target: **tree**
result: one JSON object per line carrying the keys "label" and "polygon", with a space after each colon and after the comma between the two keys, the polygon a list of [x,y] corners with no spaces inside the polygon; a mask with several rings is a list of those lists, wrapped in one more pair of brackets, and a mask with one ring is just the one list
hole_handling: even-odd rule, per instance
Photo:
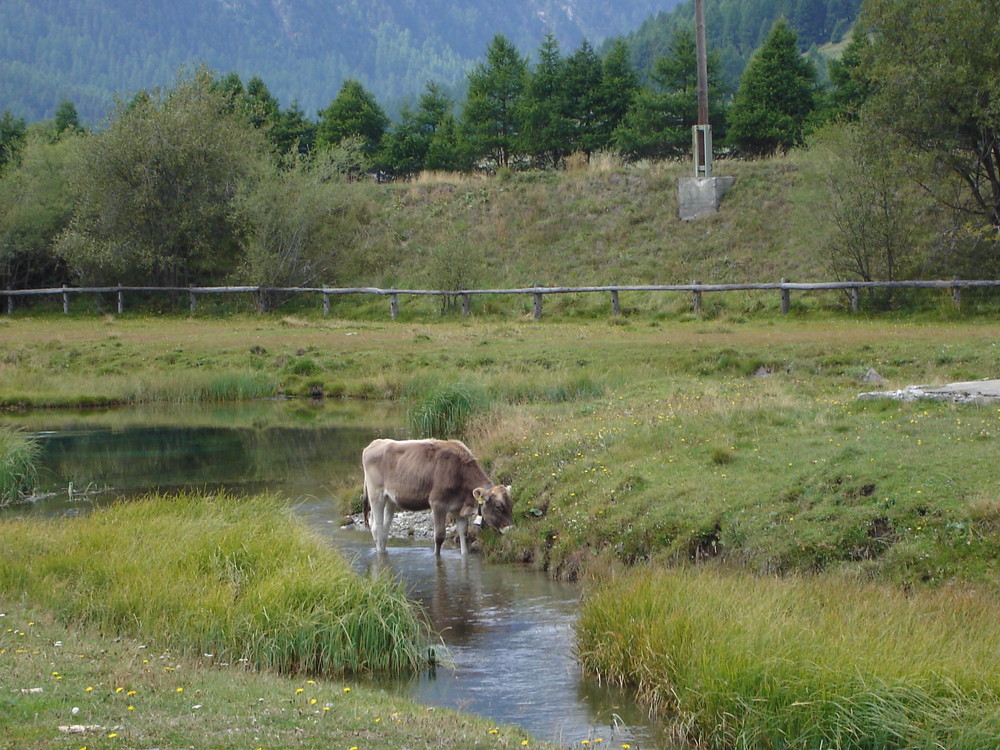
{"label": "tree", "polygon": [[588,154],[600,149],[604,145],[602,135],[601,90],[602,68],[600,59],[588,41],[584,40],[574,53],[567,58],[564,76],[564,87],[567,110],[566,114],[572,124],[571,150],[578,150]]}
{"label": "tree", "polygon": [[437,131],[446,118],[452,117],[451,111],[454,103],[441,86],[433,82],[428,82],[415,110],[404,106],[399,121],[385,137],[380,162],[384,169],[392,174],[407,175],[416,174],[424,169],[429,149]]}
{"label": "tree", "polygon": [[729,141],[743,153],[752,156],[766,155],[802,144],[806,131],[806,123],[815,106],[816,71],[813,65],[798,52],[797,36],[784,17],[775,22],[764,44],[754,55],[743,74],[728,114]]}
{"label": "tree", "polygon": [[521,150],[533,156],[540,165],[557,167],[567,154],[572,125],[566,113],[568,108],[566,101],[563,82],[565,63],[561,55],[558,42],[554,36],[547,35],[538,52],[538,63],[528,79],[522,102],[521,118],[523,123]]}
{"label": "tree", "polygon": [[503,35],[495,35],[487,50],[485,62],[477,64],[467,76],[468,82],[467,98],[463,108],[463,118],[475,154],[486,159],[496,167],[509,167],[515,153],[522,126],[520,119],[520,99],[525,89],[527,78],[527,62]]}
{"label": "tree", "polygon": [[24,141],[27,129],[25,119],[15,117],[10,111],[5,109],[0,120],[0,174],[8,163],[15,159]]}
{"label": "tree", "polygon": [[81,130],[81,127],[76,107],[71,101],[64,99],[60,103],[55,113],[55,128],[57,135],[62,135],[65,131],[75,132]]}
{"label": "tree", "polygon": [[611,143],[613,133],[623,122],[628,111],[632,106],[639,89],[638,76],[631,66],[628,48],[622,39],[618,39],[612,45],[602,63],[601,79],[598,91],[597,104],[598,123],[596,128],[597,148],[607,148]]}
{"label": "tree", "polygon": [[832,88],[829,98],[831,118],[839,118],[855,120],[860,116],[860,112],[871,93],[871,84],[864,66],[864,57],[869,46],[868,33],[863,29],[856,25],[849,42],[839,59],[829,59],[828,67]]}
{"label": "tree", "polygon": [[271,138],[280,154],[302,156],[311,152],[315,144],[316,136],[316,124],[306,118],[304,111],[300,108],[297,102],[293,102],[289,107],[281,112],[271,131]]}
{"label": "tree", "polygon": [[825,160],[827,181],[830,192],[829,214],[837,231],[827,246],[829,267],[837,278],[867,281],[896,281],[909,275],[915,267],[914,241],[918,225],[918,210],[910,191],[904,190],[904,174],[899,162],[902,155],[899,151],[883,148],[878,138],[855,123],[827,126],[811,144],[811,153]]}
{"label": "tree", "polygon": [[22,148],[17,163],[0,176],[0,287],[24,288],[54,286],[66,282],[63,267],[53,250],[56,238],[69,225],[75,196],[70,188],[71,169],[86,137],[81,134],[68,132],[61,138],[53,141],[42,127],[32,126]]}
{"label": "tree", "polygon": [[922,183],[939,204],[953,209],[959,215],[1000,228],[1000,33],[1000,6],[993,0],[870,0],[864,7],[862,19],[873,35],[865,58],[874,87],[862,119],[886,130],[891,136],[901,139],[913,152],[927,158],[937,178]]}
{"label": "tree", "polygon": [[239,191],[254,181],[266,162],[267,144],[263,134],[251,127],[241,115],[231,111],[207,69],[200,68],[190,75],[182,75],[172,90],[137,98],[119,107],[108,129],[85,139],[80,162],[73,181],[79,199],[73,221],[59,241],[58,249],[78,278],[94,281],[172,285],[184,285],[216,281],[233,269],[240,248],[232,213],[233,202]]}
{"label": "tree", "polygon": [[[690,153],[692,145],[692,127],[698,123],[697,55],[693,28],[676,30],[666,54],[655,59],[651,76],[653,83],[638,92],[634,103],[614,135],[614,143],[624,153],[632,158],[675,157]],[[708,53],[709,119],[713,129],[713,140],[720,141],[725,137],[725,91],[719,54],[713,50]]]}
{"label": "tree", "polygon": [[346,138],[358,136],[363,139],[363,150],[368,157],[372,157],[378,149],[389,123],[388,118],[373,96],[356,79],[346,79],[331,104],[319,113],[320,119],[317,129],[316,142],[320,148],[335,146]]}

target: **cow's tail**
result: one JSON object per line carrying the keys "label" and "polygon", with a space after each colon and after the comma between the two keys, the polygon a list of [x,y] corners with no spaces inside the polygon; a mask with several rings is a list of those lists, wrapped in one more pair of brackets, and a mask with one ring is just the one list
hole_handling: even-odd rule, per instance
{"label": "cow's tail", "polygon": [[370,528],[369,518],[371,509],[367,485],[366,481],[363,486],[363,516],[366,527]]}

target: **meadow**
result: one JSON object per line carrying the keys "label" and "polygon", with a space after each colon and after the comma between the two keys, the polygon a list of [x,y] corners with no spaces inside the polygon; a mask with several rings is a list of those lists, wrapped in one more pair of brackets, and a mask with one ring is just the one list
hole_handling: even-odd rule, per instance
{"label": "meadow", "polygon": [[[494,479],[514,485],[516,529],[499,539],[484,535],[485,554],[498,561],[529,565],[583,585],[586,595],[578,636],[584,666],[605,679],[635,688],[685,739],[717,747],[974,747],[996,707],[996,665],[981,652],[984,629],[999,605],[996,581],[1000,496],[995,467],[999,405],[859,398],[860,393],[997,376],[1000,326],[993,317],[936,313],[852,317],[823,302],[804,298],[786,317],[753,299],[703,314],[630,311],[618,318],[567,311],[542,318],[481,313],[468,319],[411,311],[396,321],[310,315],[169,318],[19,315],[0,321],[0,388],[6,407],[217,399],[216,382],[255,382],[272,394],[303,395],[318,388],[329,397],[400,403],[412,414],[414,430],[459,430]],[[342,484],[344,509],[356,504],[360,472]],[[876,383],[861,380],[871,369],[880,375]]]}

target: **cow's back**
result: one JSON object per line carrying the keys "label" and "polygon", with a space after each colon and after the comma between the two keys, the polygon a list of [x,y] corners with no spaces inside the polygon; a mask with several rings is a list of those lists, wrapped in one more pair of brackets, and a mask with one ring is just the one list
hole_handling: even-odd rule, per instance
{"label": "cow's back", "polygon": [[384,491],[393,498],[399,507],[409,510],[423,510],[428,508],[431,496],[456,499],[471,492],[473,488],[488,480],[470,450],[461,441],[432,439],[408,440],[375,439],[363,450],[362,459],[367,483],[372,487]]}

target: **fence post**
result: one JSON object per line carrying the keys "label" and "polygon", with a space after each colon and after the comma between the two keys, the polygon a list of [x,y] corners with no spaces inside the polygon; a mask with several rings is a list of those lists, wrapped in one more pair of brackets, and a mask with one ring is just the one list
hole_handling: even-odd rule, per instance
{"label": "fence post", "polygon": [[471,295],[463,292],[461,296],[461,309],[463,317],[467,317],[470,315],[471,303]]}
{"label": "fence post", "polygon": [[390,296],[390,314],[392,320],[396,320],[398,313],[398,294],[394,291],[396,288],[392,286],[392,292]]}
{"label": "fence post", "polygon": [[[702,309],[702,292],[698,290],[693,290],[693,312],[696,314],[700,314]],[[696,279],[691,282],[695,285],[699,285],[702,283]]]}
{"label": "fence post", "polygon": [[118,315],[122,315],[124,310],[124,293],[122,290],[122,286],[119,282],[118,286],[117,297],[117,311]]}
{"label": "fence post", "polygon": [[64,283],[62,287],[63,312],[68,315],[70,311],[69,294],[67,288]]}
{"label": "fence post", "polygon": [[195,313],[197,304],[196,300],[196,296],[194,292],[192,287],[189,286],[189,311],[192,315]]}
{"label": "fence post", "polygon": [[617,290],[611,290],[612,312],[612,316],[615,317],[619,316],[620,312],[619,294]]}
{"label": "fence post", "polygon": [[[956,311],[960,311],[961,307],[961,287],[953,285],[952,288],[952,295],[953,305]],[[957,281],[959,277],[954,275],[953,281]]]}
{"label": "fence post", "polygon": [[323,316],[328,317],[330,313],[330,294],[327,292],[323,292]]}
{"label": "fence post", "polygon": [[[541,319],[542,315],[543,295],[540,291],[533,292],[533,319]],[[539,287],[536,284],[536,289]]]}
{"label": "fence post", "polygon": [[[781,313],[786,314],[790,311],[790,290],[782,288],[781,291]],[[781,284],[785,284],[790,281],[786,278],[781,278]]]}
{"label": "fence post", "polygon": [[850,298],[851,306],[852,313],[857,313],[859,310],[859,291],[857,287],[852,287],[848,289]]}
{"label": "fence post", "polygon": [[[11,294],[7,294],[7,302],[6,307],[8,315],[12,315],[14,311],[14,296]],[[12,286],[8,284],[7,290],[8,292],[12,291]]]}

